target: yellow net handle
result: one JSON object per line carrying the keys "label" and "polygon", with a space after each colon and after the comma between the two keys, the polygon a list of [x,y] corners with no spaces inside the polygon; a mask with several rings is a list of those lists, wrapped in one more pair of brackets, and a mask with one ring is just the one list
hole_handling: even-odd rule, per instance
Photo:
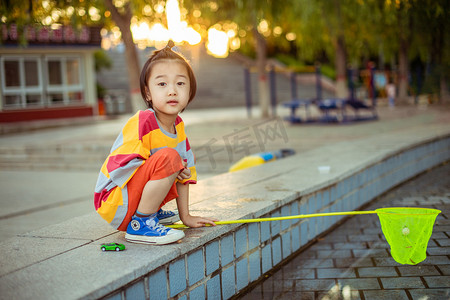
{"label": "yellow net handle", "polygon": [[[341,212],[325,213],[307,214],[288,216],[280,217],[260,218],[250,219],[230,220],[213,222],[217,225],[237,224],[244,223],[252,223],[268,221],[290,220],[293,219],[307,218],[327,216],[350,215],[372,214],[376,214],[376,211],[353,211],[349,212]],[[173,224],[164,226],[177,229],[182,228],[190,228],[183,224]],[[206,224],[207,227],[212,225]]]}

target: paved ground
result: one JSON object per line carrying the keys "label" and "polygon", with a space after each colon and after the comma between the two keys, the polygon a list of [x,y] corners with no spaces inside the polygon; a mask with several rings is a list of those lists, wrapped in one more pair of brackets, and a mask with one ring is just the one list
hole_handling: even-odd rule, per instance
{"label": "paved ground", "polygon": [[427,259],[418,265],[413,266],[397,264],[390,256],[389,244],[385,241],[377,215],[354,216],[289,262],[248,293],[242,299],[397,299],[450,299],[450,164],[447,163],[424,174],[392,190],[363,210],[370,210],[383,207],[416,206],[439,209],[443,212],[437,218],[427,250]]}
{"label": "paved ground", "polygon": [[[116,119],[91,122],[84,124],[59,122],[55,127],[45,124],[49,128],[4,135],[0,135],[0,235],[1,240],[7,238],[62,221],[93,211],[92,195],[99,169],[117,135],[129,116],[125,115]],[[420,131],[433,130],[448,126],[450,118],[450,107],[444,106],[397,107],[393,109],[380,105],[378,111],[380,117],[379,121],[348,124],[311,124],[291,125],[278,119],[262,120],[258,118],[258,110],[253,111],[253,118],[248,119],[245,108],[198,109],[187,110],[183,115],[191,145],[197,157],[197,167],[200,180],[218,174],[226,172],[231,165],[242,157],[248,154],[285,148],[293,148],[297,154],[326,145],[373,136],[387,132],[395,132],[399,134],[413,127]],[[289,110],[278,108],[278,116],[283,117],[289,114]]]}

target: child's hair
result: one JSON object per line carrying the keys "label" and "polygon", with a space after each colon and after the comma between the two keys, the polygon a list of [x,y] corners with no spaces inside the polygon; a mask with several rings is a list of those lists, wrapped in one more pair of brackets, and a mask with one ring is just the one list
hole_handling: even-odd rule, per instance
{"label": "child's hair", "polygon": [[175,60],[183,64],[186,68],[189,77],[190,85],[190,91],[188,103],[189,104],[195,96],[197,86],[195,77],[192,68],[188,62],[181,54],[176,52],[171,49],[174,47],[174,43],[171,39],[165,48],[160,50],[154,51],[150,58],[145,63],[141,72],[140,79],[140,88],[141,94],[144,100],[149,108],[153,108],[152,101],[148,98],[149,94],[148,83],[151,71],[156,62],[163,60]]}

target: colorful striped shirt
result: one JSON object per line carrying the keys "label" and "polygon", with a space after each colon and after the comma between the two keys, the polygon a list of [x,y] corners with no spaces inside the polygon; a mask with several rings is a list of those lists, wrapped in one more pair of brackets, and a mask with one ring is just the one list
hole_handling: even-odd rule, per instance
{"label": "colorful striped shirt", "polygon": [[[115,141],[112,147],[109,155],[106,159],[100,171],[95,189],[94,202],[96,211],[107,221],[117,228],[122,220],[113,220],[118,216],[123,215],[124,211],[118,213],[118,210],[126,210],[128,206],[128,197],[126,185],[133,176],[139,167],[153,154],[161,149],[169,147],[175,149],[186,163],[191,172],[191,177],[180,182],[185,184],[198,182],[193,153],[190,147],[185,131],[182,119],[178,116],[174,124],[176,132],[175,135],[164,130],[159,124],[153,109],[148,109],[144,111],[140,111],[130,118]],[[102,205],[107,202],[109,205]]]}

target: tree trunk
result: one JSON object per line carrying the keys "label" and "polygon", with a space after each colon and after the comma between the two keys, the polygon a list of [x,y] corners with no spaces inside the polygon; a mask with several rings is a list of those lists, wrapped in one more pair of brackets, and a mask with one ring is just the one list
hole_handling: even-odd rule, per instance
{"label": "tree trunk", "polygon": [[444,60],[443,60],[445,48],[445,38],[444,36],[446,28],[440,28],[440,30],[436,30],[432,38],[432,47],[431,54],[433,65],[435,65],[437,69],[437,74],[439,77],[439,102],[442,104],[447,104],[450,99],[448,98],[450,97],[447,82],[446,69]]}
{"label": "tree trunk", "polygon": [[266,71],[267,55],[267,45],[265,40],[263,36],[254,28],[253,32],[255,36],[256,43],[257,65],[258,83],[259,101],[261,112],[261,118],[269,118],[269,109],[270,95],[268,79]]}
{"label": "tree trunk", "polygon": [[336,55],[335,59],[336,75],[336,95],[338,98],[347,99],[349,94],[346,77],[346,54],[344,37],[341,35],[337,37],[336,46]]}
{"label": "tree trunk", "polygon": [[408,78],[409,74],[408,59],[408,43],[405,39],[400,41],[399,56],[398,79],[398,98],[397,100],[399,104],[407,104],[408,98]]}
{"label": "tree trunk", "polygon": [[140,77],[140,67],[139,60],[135,44],[134,43],[130,27],[131,23],[132,13],[130,3],[126,3],[125,12],[121,14],[114,5],[111,0],[105,0],[105,5],[111,13],[112,19],[119,28],[121,32],[121,37],[125,47],[125,55],[127,67],[128,78],[130,98],[130,101],[127,106],[129,111],[134,112],[140,109],[145,109],[145,105],[140,94],[140,85],[139,81]]}
{"label": "tree trunk", "polygon": [[441,71],[440,82],[440,103],[443,104],[449,104],[450,102],[450,96],[446,78],[444,73],[442,72]]}
{"label": "tree trunk", "polygon": [[133,41],[132,35],[129,24],[126,29],[128,30],[121,29],[122,35],[122,39],[125,45],[125,54],[126,58],[127,68],[129,79],[129,89],[131,100],[131,105],[132,113],[140,109],[146,109],[145,103],[141,96],[140,89],[140,69],[139,59],[137,53],[136,47]]}
{"label": "tree trunk", "polygon": [[336,17],[337,24],[336,25],[337,28],[333,29],[335,33],[336,38],[335,43],[335,47],[336,51],[335,56],[336,80],[336,98],[347,99],[349,94],[346,77],[347,53],[346,54],[344,31],[344,27],[342,19],[341,1],[337,0],[334,0],[334,10]]}

